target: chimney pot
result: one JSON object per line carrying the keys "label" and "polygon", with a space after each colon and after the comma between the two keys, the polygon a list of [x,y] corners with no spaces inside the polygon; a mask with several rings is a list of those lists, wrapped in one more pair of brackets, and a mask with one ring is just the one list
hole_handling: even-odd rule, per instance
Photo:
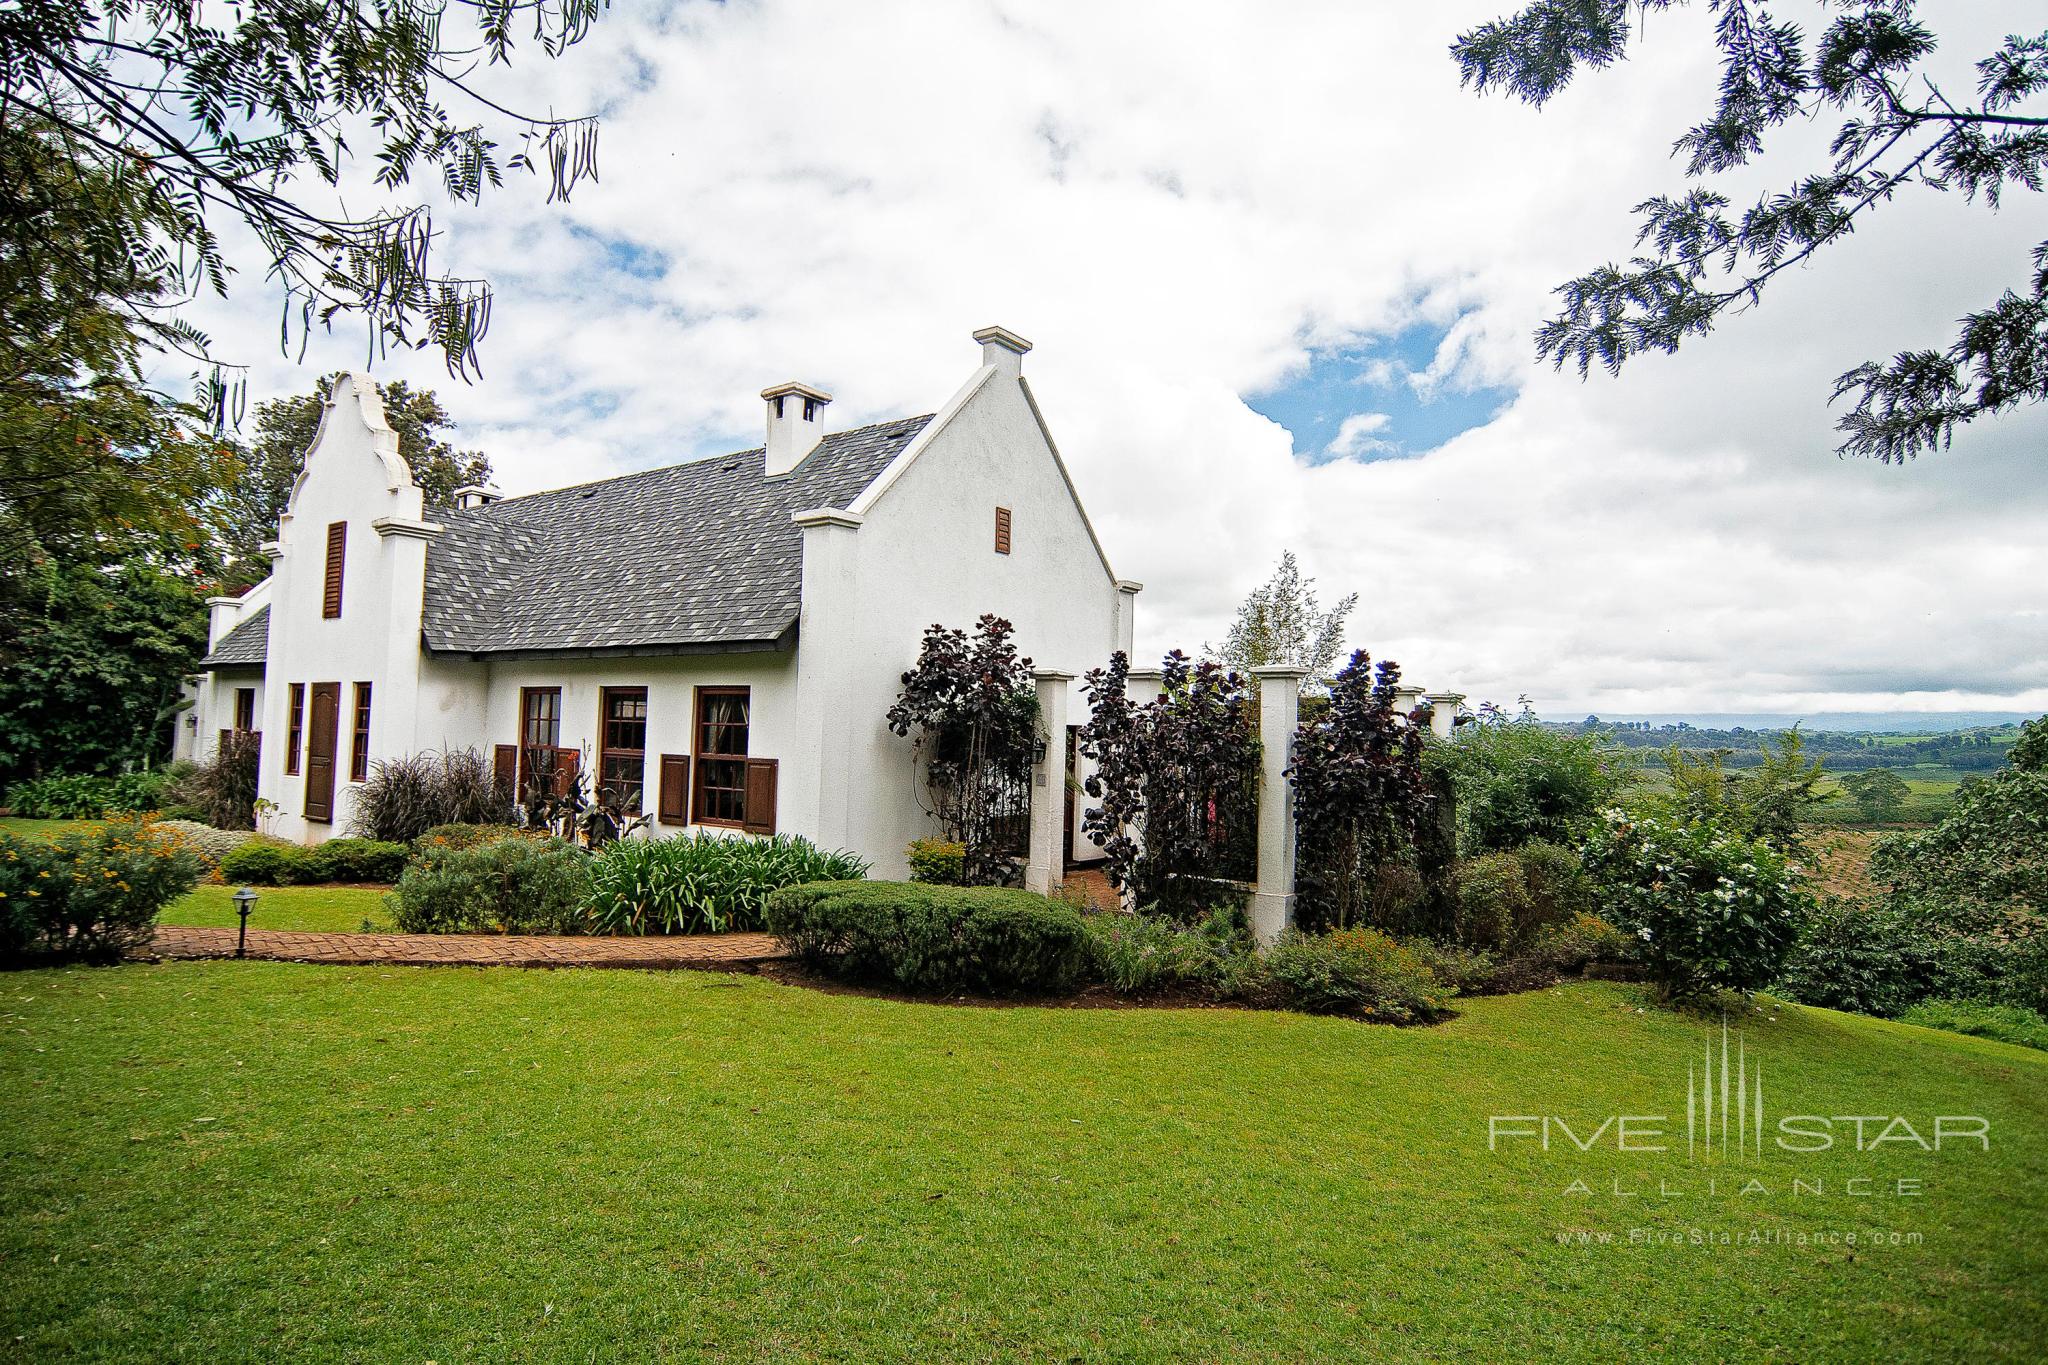
{"label": "chimney pot", "polygon": [[766,404],[765,472],[768,477],[776,477],[790,473],[817,445],[823,436],[822,414],[833,395],[796,381],[789,381],[763,390],[761,395]]}

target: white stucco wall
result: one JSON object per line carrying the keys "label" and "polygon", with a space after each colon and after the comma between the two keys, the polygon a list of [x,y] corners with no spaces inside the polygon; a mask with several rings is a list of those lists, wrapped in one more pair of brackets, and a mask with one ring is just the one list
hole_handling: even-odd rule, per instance
{"label": "white stucco wall", "polygon": [[[365,378],[349,375],[336,380],[315,441],[281,523],[269,590],[271,613],[259,794],[278,808],[266,826],[280,837],[310,843],[347,833],[358,787],[348,779],[354,684],[372,684],[370,757],[378,758],[413,750],[421,658],[419,645],[426,542],[433,529],[421,521],[422,495],[401,458],[373,386]],[[339,684],[333,820],[309,822],[304,815],[311,687],[325,681]],[[333,620],[322,616],[328,528],[332,522],[346,522],[341,614]],[[306,684],[308,697],[298,773],[286,774],[290,685]]]}
{"label": "white stucco wall", "polygon": [[[813,785],[796,794],[818,839],[872,858],[877,876],[902,876],[906,843],[938,832],[920,805],[910,741],[891,734],[883,720],[929,624],[970,628],[983,612],[1004,616],[1016,627],[1015,644],[1037,667],[1071,673],[1069,719],[1080,724],[1088,713],[1077,676],[1105,663],[1120,643],[1119,593],[1020,378],[1000,364],[985,366],[882,479],[851,506],[860,524],[808,527],[799,651],[800,711],[811,723],[820,760]],[[1011,510],[1011,553],[994,550],[997,507]]]}

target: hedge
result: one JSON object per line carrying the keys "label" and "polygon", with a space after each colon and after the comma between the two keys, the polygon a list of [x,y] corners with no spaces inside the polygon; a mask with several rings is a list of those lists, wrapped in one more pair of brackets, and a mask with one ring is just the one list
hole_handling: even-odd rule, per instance
{"label": "hedge", "polygon": [[825,882],[785,888],[769,897],[765,913],[769,929],[804,962],[843,978],[894,984],[910,991],[993,994],[1069,992],[1084,982],[1091,963],[1089,933],[1080,913],[1071,907],[1028,892],[999,888],[961,888],[902,882]]}

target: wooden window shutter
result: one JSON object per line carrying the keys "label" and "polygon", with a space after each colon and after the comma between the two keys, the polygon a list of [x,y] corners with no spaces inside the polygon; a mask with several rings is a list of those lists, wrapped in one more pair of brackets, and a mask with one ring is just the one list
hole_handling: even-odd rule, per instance
{"label": "wooden window shutter", "polygon": [[518,754],[518,746],[513,744],[498,744],[493,747],[493,784],[501,794],[513,794],[516,790]]}
{"label": "wooden window shutter", "polygon": [[341,616],[343,575],[346,538],[346,522],[337,522],[329,525],[327,532],[327,546],[322,614],[325,619],[335,619]]}
{"label": "wooden window shutter", "polygon": [[1011,510],[1005,507],[997,507],[996,511],[995,524],[995,549],[997,553],[1006,555],[1011,552],[1012,532],[1012,517]]}
{"label": "wooden window shutter", "polygon": [[749,758],[746,762],[746,801],[743,828],[746,832],[773,835],[776,831],[776,811],[778,776],[778,760]]}
{"label": "wooden window shutter", "polygon": [[662,754],[659,761],[659,793],[658,816],[660,823],[668,825],[684,825],[688,823],[690,775],[691,761],[688,755]]}

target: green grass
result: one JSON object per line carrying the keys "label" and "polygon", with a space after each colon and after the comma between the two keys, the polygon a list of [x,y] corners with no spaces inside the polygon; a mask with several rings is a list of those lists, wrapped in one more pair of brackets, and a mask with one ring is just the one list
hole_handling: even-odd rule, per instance
{"label": "green grass", "polygon": [[[1796,1008],[1743,1025],[1778,1102],[1818,1114],[1981,1114],[1993,1121],[1992,1151],[1774,1154],[1751,1171],[1769,1192],[1737,1197],[1733,1167],[1714,1196],[1685,1156],[1486,1149],[1488,1114],[1682,1113],[1687,1071],[1711,1027],[1639,1005],[1631,988],[1594,985],[1477,1001],[1443,1027],[1401,1030],[1273,1013],[952,1008],[888,1002],[698,973],[327,968],[264,963],[171,963],[0,976],[0,1336],[19,1358],[258,1360],[1519,1358],[1703,1354],[1787,1358],[2036,1359],[2048,1326],[2048,1056],[2003,1044]],[[1910,1245],[1629,1246],[1631,1229],[1922,1236]],[[1844,1180],[1924,1179],[1917,1198],[1845,1196]],[[1792,1177],[1823,1182],[1825,1197],[1793,1197]],[[1689,1192],[1656,1199],[1659,1177]]]}
{"label": "green grass", "polygon": [[[359,932],[367,919],[376,930],[389,931],[394,927],[384,905],[384,891],[377,889],[318,885],[310,886],[251,888],[259,894],[249,922],[252,929],[341,932]],[[203,885],[165,909],[158,919],[164,925],[235,927],[239,922],[231,896],[236,888],[224,885]]]}
{"label": "green grass", "polygon": [[95,820],[52,820],[5,816],[0,818],[0,833],[25,838],[51,839],[68,830],[94,827],[104,822]]}

